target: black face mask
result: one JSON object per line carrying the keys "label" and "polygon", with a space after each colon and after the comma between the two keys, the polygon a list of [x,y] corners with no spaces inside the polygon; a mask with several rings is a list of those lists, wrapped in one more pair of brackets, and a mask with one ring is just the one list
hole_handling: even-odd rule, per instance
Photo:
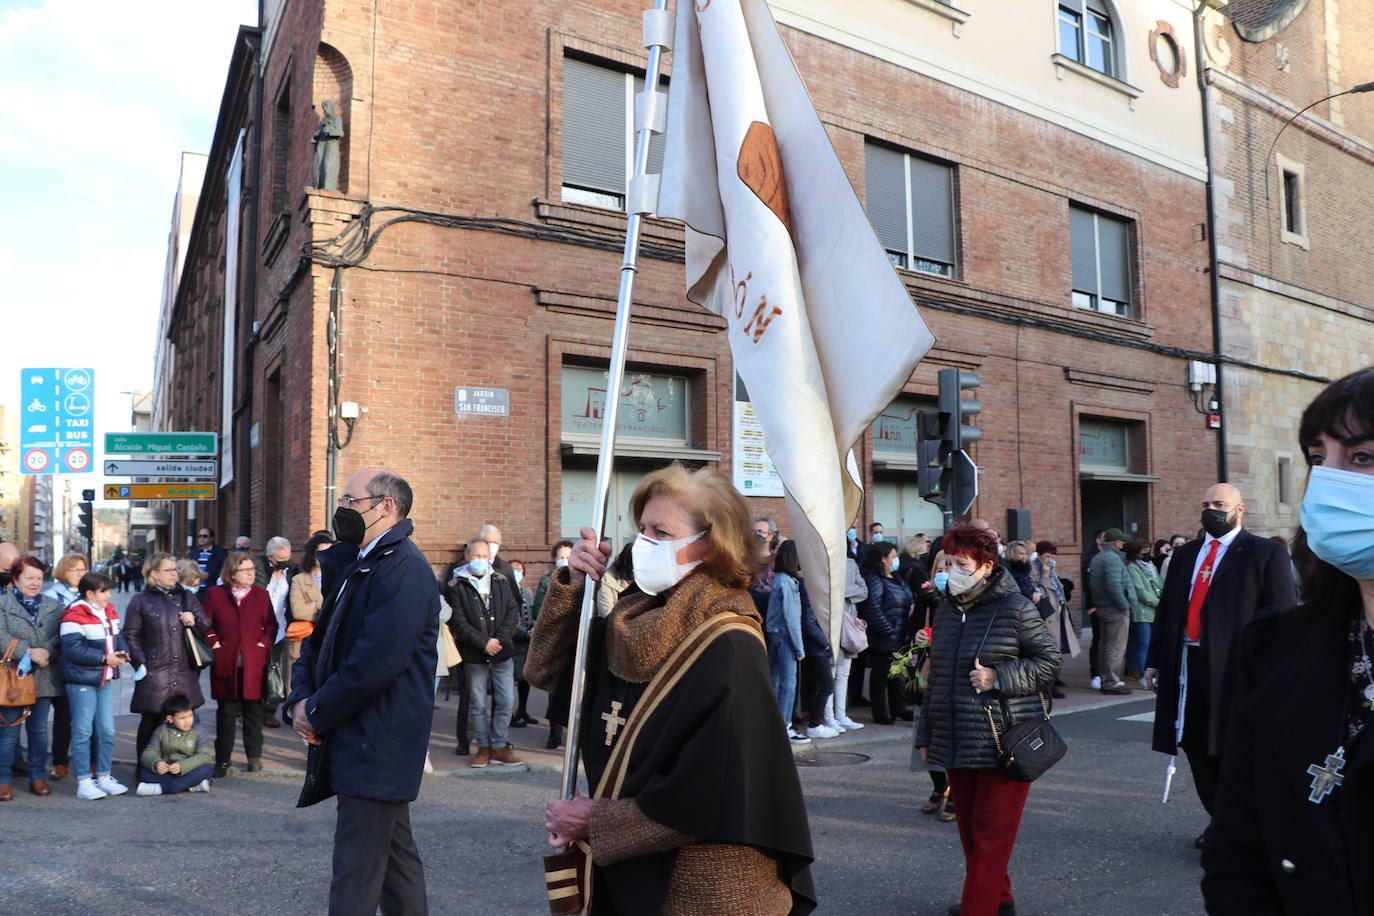
{"label": "black face mask", "polygon": [[1235,526],[1235,522],[1230,520],[1229,513],[1224,510],[1210,508],[1202,510],[1201,519],[1201,525],[1208,534],[1215,538],[1219,538],[1230,532]]}
{"label": "black face mask", "polygon": [[340,542],[360,546],[363,540],[367,525],[361,513],[349,507],[337,507],[333,517],[333,526],[335,538]]}

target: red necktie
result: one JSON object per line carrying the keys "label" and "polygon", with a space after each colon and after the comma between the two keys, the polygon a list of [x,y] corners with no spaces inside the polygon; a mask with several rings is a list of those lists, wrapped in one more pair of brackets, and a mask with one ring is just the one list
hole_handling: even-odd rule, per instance
{"label": "red necktie", "polygon": [[1200,641],[1201,610],[1208,591],[1220,542],[1214,539],[1211,543],[1206,557],[1200,569],[1193,585],[1189,603],[1185,631],[1188,641],[1196,643]]}

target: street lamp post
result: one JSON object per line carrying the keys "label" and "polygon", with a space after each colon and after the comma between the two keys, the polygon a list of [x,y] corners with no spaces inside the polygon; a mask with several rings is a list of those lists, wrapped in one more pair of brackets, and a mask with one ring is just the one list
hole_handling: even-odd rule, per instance
{"label": "street lamp post", "polygon": [[1287,119],[1276,134],[1265,156],[1264,180],[1267,202],[1271,200],[1270,185],[1268,178],[1271,158],[1279,139],[1288,126],[1294,122],[1297,118],[1318,105],[1344,95],[1374,91],[1374,82],[1366,82],[1340,92],[1335,93],[1309,104]]}

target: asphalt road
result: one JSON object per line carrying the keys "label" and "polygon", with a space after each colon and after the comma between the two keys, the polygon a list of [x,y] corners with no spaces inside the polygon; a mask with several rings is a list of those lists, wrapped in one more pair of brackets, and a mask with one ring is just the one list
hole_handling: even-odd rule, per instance
{"label": "asphalt road", "polygon": [[[239,777],[219,781],[209,794],[77,802],[67,780],[47,799],[30,796],[23,779],[15,779],[16,800],[0,807],[0,902],[50,916],[99,912],[196,914],[323,913],[334,815],[332,802],[301,811],[293,807],[300,782],[290,777]],[[1159,803],[1163,758],[1147,750],[1149,723],[1121,720],[1153,705],[1143,701],[1055,717],[1071,748],[1067,757],[1032,788],[1012,869],[1020,913],[1026,916],[1200,914],[1198,859],[1190,843],[1206,823],[1182,760],[1169,806]],[[890,739],[878,743],[814,748],[827,754],[861,754],[869,759],[844,766],[800,765],[817,855],[814,873],[824,913],[936,915],[958,899],[963,864],[955,827],[918,813],[930,785],[924,773],[911,773],[906,743]],[[540,858],[546,850],[541,828],[543,803],[557,788],[556,774],[492,770],[428,779],[411,811],[435,914],[539,914],[546,911]]]}

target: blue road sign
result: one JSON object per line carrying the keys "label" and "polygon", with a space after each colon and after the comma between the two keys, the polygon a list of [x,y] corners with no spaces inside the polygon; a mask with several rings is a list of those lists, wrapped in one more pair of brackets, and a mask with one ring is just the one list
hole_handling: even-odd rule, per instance
{"label": "blue road sign", "polygon": [[21,370],[20,453],[21,472],[28,474],[69,474],[93,472],[94,412],[94,371],[89,368],[27,368]]}

